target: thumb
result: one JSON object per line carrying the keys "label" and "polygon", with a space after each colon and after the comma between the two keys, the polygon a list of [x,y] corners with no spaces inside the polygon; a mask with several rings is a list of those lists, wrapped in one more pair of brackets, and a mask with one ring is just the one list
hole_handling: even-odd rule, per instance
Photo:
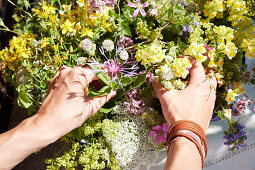
{"label": "thumb", "polygon": [[90,101],[91,106],[92,104],[91,109],[91,113],[90,111],[91,115],[89,116],[91,116],[97,112],[103,105],[116,95],[116,91],[114,91],[116,90],[112,91],[108,94],[103,96],[95,97],[91,98]]}
{"label": "thumb", "polygon": [[189,86],[192,85],[198,85],[202,83],[205,79],[206,78],[205,76],[205,72],[203,67],[201,63],[200,62],[196,62],[192,67],[190,71],[190,79]]}

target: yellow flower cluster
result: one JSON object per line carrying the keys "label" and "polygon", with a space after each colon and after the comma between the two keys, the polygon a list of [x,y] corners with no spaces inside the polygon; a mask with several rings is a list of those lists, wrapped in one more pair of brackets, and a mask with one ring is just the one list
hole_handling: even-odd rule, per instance
{"label": "yellow flower cluster", "polygon": [[218,49],[222,51],[225,55],[227,55],[229,59],[233,59],[231,58],[235,57],[236,53],[237,53],[237,49],[238,49],[233,42],[230,41],[228,42],[225,44],[226,43],[221,43],[218,45]]}
{"label": "yellow flower cluster", "polygon": [[172,69],[174,73],[175,78],[176,77],[178,77],[187,78],[185,77],[189,74],[189,70],[188,72],[187,68],[191,68],[192,66],[189,59],[187,58],[177,58],[175,59],[174,60],[174,61],[172,65]]}
{"label": "yellow flower cluster", "polygon": [[32,41],[36,35],[32,34],[24,34],[22,35],[17,37],[15,36],[11,39],[9,44],[10,48],[6,48],[1,51],[0,52],[0,56],[2,57],[3,63],[5,63],[4,67],[9,67],[7,68],[14,71],[20,64],[20,62],[28,58],[32,50],[30,46]]}
{"label": "yellow flower cluster", "polygon": [[246,2],[242,0],[227,0],[226,2],[227,6],[230,10],[228,20],[232,22],[233,25],[237,25],[239,20],[241,20],[244,14],[247,14],[248,12],[246,5]]}
{"label": "yellow flower cluster", "polygon": [[189,47],[189,48],[185,50],[185,55],[188,55],[194,57],[200,62],[204,62],[207,58],[204,54],[206,53],[206,50],[203,44],[198,44],[195,42],[193,42]]}
{"label": "yellow flower cluster", "polygon": [[232,41],[234,38],[234,34],[233,36],[234,31],[233,29],[225,26],[218,26],[220,27],[215,26],[214,31],[217,35],[217,42],[220,43],[224,43],[224,40],[228,41]]}
{"label": "yellow flower cluster", "polygon": [[255,39],[244,39],[242,44],[241,45],[242,48],[244,48],[244,50],[246,53],[245,52],[245,57],[247,57],[253,59],[255,54]]}
{"label": "yellow flower cluster", "polygon": [[208,17],[209,20],[213,18],[218,14],[219,14],[220,16],[223,11],[223,1],[221,0],[214,0],[210,1],[207,1],[204,7],[204,14],[207,18]]}
{"label": "yellow flower cluster", "polygon": [[235,98],[236,97],[240,95],[231,89],[228,89],[227,95],[225,99],[228,103],[229,105]]}
{"label": "yellow flower cluster", "polygon": [[220,50],[226,55],[227,55],[229,59],[231,59],[236,55],[238,47],[237,49],[236,45],[231,41],[234,39],[234,30],[231,28],[225,26],[221,26],[217,27],[217,25],[214,29],[214,33],[215,32],[217,36],[218,48]]}
{"label": "yellow flower cluster", "polygon": [[165,50],[162,49],[161,46],[155,43],[152,43],[146,47],[137,51],[135,57],[139,63],[141,60],[141,64],[145,66],[151,66],[149,65],[159,63],[166,57],[165,53]]}
{"label": "yellow flower cluster", "polygon": [[57,9],[53,6],[49,4],[48,5],[46,1],[43,1],[41,4],[39,1],[39,6],[41,6],[41,9],[35,8],[37,9],[33,8],[32,10],[34,13],[34,15],[42,16],[45,19],[49,19],[50,22],[46,24],[50,24],[55,22],[57,18],[56,11]]}

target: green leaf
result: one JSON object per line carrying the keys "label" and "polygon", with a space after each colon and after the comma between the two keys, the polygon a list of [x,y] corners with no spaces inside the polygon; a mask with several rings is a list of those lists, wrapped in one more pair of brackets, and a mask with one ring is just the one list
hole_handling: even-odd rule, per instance
{"label": "green leaf", "polygon": [[18,95],[17,102],[18,100],[18,105],[22,107],[27,109],[28,108],[33,105],[33,101],[29,98],[29,94],[25,91],[20,91]]}
{"label": "green leaf", "polygon": [[[111,86],[110,80],[108,76],[102,71],[98,71],[100,72],[96,72],[97,77],[104,82],[107,86]],[[97,66],[94,65],[90,63],[86,63],[94,70],[103,70]]]}
{"label": "green leaf", "polygon": [[112,88],[108,86],[104,86],[103,88],[98,91],[92,91],[94,90],[90,91],[90,92],[88,96],[90,97],[101,96],[106,95],[112,91]]}
{"label": "green leaf", "polygon": [[137,76],[135,81],[134,82],[133,88],[136,88],[142,85],[145,81],[147,74],[146,72],[145,74],[144,74]]}
{"label": "green leaf", "polygon": [[104,113],[108,113],[112,111],[115,107],[115,106],[111,108],[100,108],[99,112]]}

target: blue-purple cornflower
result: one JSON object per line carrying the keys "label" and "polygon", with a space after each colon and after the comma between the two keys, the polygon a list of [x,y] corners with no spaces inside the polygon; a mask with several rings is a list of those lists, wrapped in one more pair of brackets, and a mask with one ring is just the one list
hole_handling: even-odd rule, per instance
{"label": "blue-purple cornflower", "polygon": [[230,150],[239,149],[240,147],[244,147],[247,145],[243,143],[245,142],[243,141],[247,140],[246,132],[242,130],[246,127],[242,125],[236,122],[233,125],[232,130],[228,131],[230,132],[225,132],[225,135],[222,137],[228,141],[223,144],[228,145],[229,149]]}
{"label": "blue-purple cornflower", "polygon": [[[106,55],[103,48],[101,47],[100,46],[99,50],[106,60],[104,63],[101,63],[97,61],[91,61],[91,63],[95,65],[100,65],[98,66],[103,67],[103,70],[107,75],[111,76],[111,81],[114,82],[118,81],[117,82],[122,88],[122,84],[118,77],[123,76],[128,77],[132,77],[137,75],[136,71],[138,70],[138,66],[136,64],[132,64],[132,66],[131,67],[127,67],[129,66],[129,62],[128,61],[124,61],[123,64],[121,61],[117,56],[120,51],[117,47],[116,50],[116,52],[113,59],[111,59],[108,57]],[[94,72],[99,72],[102,70],[94,70]]]}

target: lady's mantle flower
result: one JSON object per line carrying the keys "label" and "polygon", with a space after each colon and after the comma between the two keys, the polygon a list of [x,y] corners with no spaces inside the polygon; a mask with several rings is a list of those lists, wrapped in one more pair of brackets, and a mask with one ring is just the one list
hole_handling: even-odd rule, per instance
{"label": "lady's mantle flower", "polygon": [[102,44],[102,46],[105,50],[109,52],[110,50],[111,52],[114,48],[114,44],[112,40],[106,39],[108,40],[104,40]]}
{"label": "lady's mantle flower", "polygon": [[158,125],[153,127],[152,129],[153,130],[149,132],[148,136],[155,136],[155,140],[157,144],[161,144],[162,142],[166,142],[167,134],[169,129],[169,125],[166,123],[165,122],[162,126]]}
{"label": "lady's mantle flower", "polygon": [[133,16],[134,18],[138,16],[137,15],[139,14],[139,11],[144,18],[146,15],[146,13],[143,8],[147,7],[150,5],[148,4],[150,3],[146,2],[142,4],[141,4],[140,0],[136,0],[136,4],[131,2],[128,3],[128,6],[133,8],[137,8],[136,9],[134,12]]}

